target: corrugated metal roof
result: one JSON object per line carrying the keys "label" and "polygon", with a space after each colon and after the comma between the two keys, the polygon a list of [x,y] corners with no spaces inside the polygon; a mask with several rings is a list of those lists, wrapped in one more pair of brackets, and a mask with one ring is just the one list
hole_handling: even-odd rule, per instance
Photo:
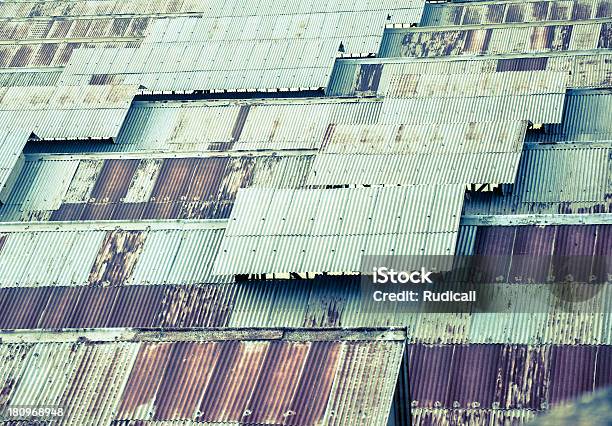
{"label": "corrugated metal roof", "polygon": [[[259,90],[296,88],[315,89],[326,86],[336,55],[343,54],[361,56],[378,52],[384,25],[390,22],[419,22],[424,1],[416,0],[400,6],[387,2],[389,7],[381,9],[378,4],[356,10],[343,7],[339,11],[327,9],[323,12],[308,11],[301,13],[242,15],[220,18],[206,14],[199,17],[179,17],[155,20],[143,41],[142,46],[132,49],[80,49],[73,54],[61,78],[62,82],[70,84],[88,84],[96,74],[126,84],[138,84],[151,91],[236,90],[255,89]],[[234,53],[228,57],[228,50]]]}
{"label": "corrugated metal roof", "polygon": [[510,194],[470,193],[464,205],[464,214],[516,214],[539,213],[603,213],[612,211],[610,179],[610,147],[567,144],[549,146],[541,145],[527,145],[521,160],[515,184]]}
{"label": "corrugated metal roof", "polygon": [[338,2],[309,0],[298,3],[287,0],[263,1],[254,4],[246,0],[217,0],[205,5],[195,0],[172,2],[165,0],[134,0],[128,3],[121,0],[98,0],[92,4],[90,0],[73,0],[69,8],[63,0],[47,0],[43,2],[32,0],[5,0],[0,7],[0,18],[34,19],[44,17],[67,17],[74,16],[103,17],[111,15],[149,15],[156,16],[194,14],[205,14],[211,17],[235,17],[255,15],[263,16],[285,14],[340,12],[347,10],[356,11],[379,10],[401,10],[422,9],[424,1],[418,0],[409,0],[402,2],[401,7],[394,0],[385,0],[374,2],[367,2],[352,0]]}
{"label": "corrugated metal roof", "polygon": [[383,57],[405,56],[410,57],[431,57],[453,55],[468,55],[526,53],[572,50],[586,50],[607,47],[607,27],[610,19],[601,19],[592,21],[580,22],[565,21],[561,22],[543,22],[523,24],[498,24],[452,27],[389,29],[385,31],[378,56]]}
{"label": "corrugated metal roof", "polygon": [[326,93],[333,96],[369,96],[386,93],[389,84],[393,75],[402,74],[426,75],[433,74],[477,74],[502,73],[513,71],[553,71],[566,73],[565,84],[570,88],[597,87],[610,87],[612,72],[608,64],[612,56],[606,49],[597,51],[576,51],[533,54],[490,55],[469,57],[451,56],[432,58],[384,58],[353,60],[337,59]]}
{"label": "corrugated metal roof", "polygon": [[[34,394],[41,395],[33,401],[61,404],[67,413],[62,421],[72,424],[107,424],[112,420],[193,420],[211,422],[233,422],[265,424],[283,423],[301,425],[333,424],[350,425],[362,422],[373,425],[386,425],[403,351],[403,341],[377,341],[365,335],[358,341],[224,340],[221,332],[217,341],[141,343],[127,341],[100,343],[74,342],[0,345],[3,364],[0,370],[0,385],[3,390],[3,405],[13,406]],[[45,383],[44,388],[35,383]]]}
{"label": "corrugated metal roof", "polygon": [[565,79],[568,73],[544,71],[519,71],[512,72],[476,74],[444,74],[440,75],[420,74],[400,74],[391,76],[383,103],[380,122],[385,123],[415,123],[477,121],[499,121],[529,120],[534,123],[560,123],[566,89]]}
{"label": "corrugated metal roof", "polygon": [[[462,185],[441,186],[385,187],[303,190],[245,189],[239,191],[235,207],[230,217],[227,231],[215,263],[215,271],[220,275],[289,272],[358,271],[362,255],[415,254],[450,254],[454,252],[455,239],[464,189]],[[418,211],[408,209],[408,214],[396,216],[390,212],[403,211],[413,205],[420,205]]]}
{"label": "corrugated metal roof", "polygon": [[496,124],[471,122],[472,123],[393,125],[339,125],[332,128],[321,153],[316,155],[307,180],[308,185],[375,184],[467,184],[510,183],[514,182],[521,153],[527,122],[501,122]]}
{"label": "corrugated metal roof", "polygon": [[6,199],[6,205],[0,207],[0,218],[6,221],[36,221],[176,219],[212,219],[227,218],[233,206],[237,190],[242,187],[262,187],[293,188],[303,186],[312,160],[312,155],[267,155],[248,153],[232,155],[220,154],[176,158],[180,153],[142,154],[125,158],[94,159],[90,156],[28,156],[20,173],[13,191]]}
{"label": "corrugated metal roof", "polygon": [[31,133],[25,130],[5,129],[7,130],[0,130],[0,203],[5,203],[9,193],[11,192],[17,177],[20,173],[20,169],[24,162],[22,154],[23,149]]}
{"label": "corrugated metal roof", "polygon": [[580,142],[587,141],[612,141],[612,124],[609,118],[612,114],[612,91],[608,89],[592,89],[590,90],[572,90],[568,92],[563,117],[561,124],[547,125],[544,132],[531,133],[526,136],[527,141],[540,143],[574,141]]}
{"label": "corrugated metal roof", "polygon": [[607,352],[608,348],[604,346],[545,346],[501,345],[445,346],[413,345],[408,348],[409,369],[411,373],[410,388],[414,406],[421,408],[508,409],[529,409],[539,411],[569,398],[574,398],[585,392],[592,392],[596,387],[594,371],[598,368],[596,359],[598,351]]}
{"label": "corrugated metal roof", "polygon": [[548,94],[522,95],[514,95],[479,97],[449,98],[440,97],[422,98],[407,98],[385,99],[383,103],[380,122],[384,124],[404,123],[408,124],[427,123],[452,123],[486,121],[492,122],[503,121],[515,121],[528,120],[534,123],[561,123],[565,94],[556,93]]}
{"label": "corrugated metal roof", "polygon": [[[153,222],[146,230],[130,230],[131,226],[119,225],[115,230],[71,229],[70,223],[51,227],[33,225],[21,230],[2,229],[3,243],[0,253],[0,287],[10,287],[68,285],[128,285],[173,283],[180,284],[193,284],[219,281],[211,273],[212,263],[223,233],[223,229],[207,229],[206,224],[187,230],[178,225],[168,230],[156,229]],[[178,241],[160,251],[159,234],[171,234],[166,238]],[[159,269],[167,271],[163,276],[156,273]],[[156,268],[149,267],[156,264]]]}
{"label": "corrugated metal roof", "polygon": [[116,138],[136,92],[135,86],[120,86],[56,87],[52,86],[32,87],[18,87],[0,88],[0,119],[4,127],[22,129],[32,132],[37,139],[99,139]]}
{"label": "corrugated metal roof", "polygon": [[442,408],[411,408],[413,426],[445,425],[450,424],[473,424],[477,425],[502,424],[526,424],[538,415],[536,411],[525,409],[501,410],[499,409],[456,409],[452,408],[448,409]]}
{"label": "corrugated metal roof", "polygon": [[426,3],[421,21],[419,26],[439,26],[462,25],[506,23],[553,21],[560,20],[581,20],[612,17],[612,9],[608,0],[547,0],[543,1],[533,0],[515,0],[511,1],[480,1],[476,3],[465,4],[439,3]]}

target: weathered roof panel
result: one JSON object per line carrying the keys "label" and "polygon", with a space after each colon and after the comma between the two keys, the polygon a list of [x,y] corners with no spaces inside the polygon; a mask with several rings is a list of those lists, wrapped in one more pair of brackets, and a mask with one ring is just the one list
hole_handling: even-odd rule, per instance
{"label": "weathered roof panel", "polygon": [[421,21],[419,26],[440,26],[463,25],[509,23],[576,20],[574,21],[608,17],[612,17],[612,10],[609,6],[609,0],[527,0],[513,0],[509,1],[480,1],[469,4],[451,3],[426,3]]}
{"label": "weathered roof panel", "polygon": [[[286,272],[325,272],[333,264],[338,271],[358,271],[361,257],[365,254],[377,255],[392,254],[453,254],[459,214],[463,199],[463,185],[448,185],[433,187],[423,186],[301,190],[245,189],[238,192],[236,205],[230,217],[228,228],[214,265],[217,275]],[[429,249],[422,244],[404,247],[400,242],[410,239],[419,239],[420,234],[449,233],[453,238],[441,240],[447,244],[434,245]],[[390,211],[405,211],[402,206],[425,205],[430,206],[397,217],[382,213]],[[351,253],[345,256],[340,248],[347,238],[360,238]],[[377,238],[385,240],[384,247],[377,244]],[[268,225],[269,221],[276,222],[281,226]],[[430,210],[435,211],[435,215],[427,215]]]}

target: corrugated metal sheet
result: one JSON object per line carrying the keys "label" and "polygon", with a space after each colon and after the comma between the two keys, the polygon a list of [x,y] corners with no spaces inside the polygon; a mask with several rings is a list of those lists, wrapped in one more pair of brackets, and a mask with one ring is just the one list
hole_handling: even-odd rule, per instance
{"label": "corrugated metal sheet", "polygon": [[558,146],[527,145],[520,163],[516,181],[511,193],[501,194],[470,193],[464,206],[464,214],[507,214],[552,213],[566,214],[571,213],[602,213],[612,211],[610,178],[610,148],[603,146],[563,144]]}
{"label": "corrugated metal sheet", "polygon": [[370,125],[339,125],[332,128],[321,153],[315,157],[307,181],[308,185],[380,184],[465,184],[512,183],[515,178],[522,149],[522,143],[526,128],[526,122],[503,122],[494,124],[473,122],[456,124]]}
{"label": "corrugated metal sheet", "polygon": [[98,160],[87,156],[77,158],[70,156],[42,156],[28,157],[19,175],[13,192],[7,197],[5,206],[0,207],[0,217],[4,220],[34,221],[109,220],[225,218],[229,216],[238,189],[242,187],[262,187],[293,188],[303,186],[312,160],[312,155],[259,155],[245,154],[238,156],[226,155],[178,158],[167,158],[168,154],[152,155],[148,154],[126,158]]}
{"label": "corrugated metal sheet", "polygon": [[594,371],[596,367],[596,355],[602,346],[546,346],[500,345],[446,346],[412,345],[408,350],[410,386],[414,406],[421,408],[504,409],[529,409],[538,411],[557,404],[563,399],[577,396],[595,389]]}
{"label": "corrugated metal sheet", "polygon": [[[346,6],[340,7],[340,11],[327,9],[323,12],[308,10],[301,13],[265,14],[239,15],[218,18],[213,11],[199,17],[183,17],[155,20],[143,41],[143,45],[135,49],[107,49],[103,50],[81,49],[74,53],[61,78],[64,83],[75,84],[91,82],[96,74],[127,84],[138,84],[151,91],[172,91],[256,89],[260,90],[297,88],[306,89],[326,87],[335,57],[341,54],[361,56],[375,53],[378,49],[385,24],[392,22],[419,22],[424,1],[416,0],[400,6],[388,2],[388,8],[381,9],[379,5],[362,8],[358,11]],[[225,54],[229,51],[234,52],[230,57]]]}
{"label": "corrugated metal sheet", "polygon": [[494,96],[482,97],[447,98],[443,97],[384,99],[380,122],[384,124],[404,123],[408,124],[427,123],[450,123],[480,121],[515,121],[528,120],[534,123],[561,123],[565,93],[548,93],[546,94]]}
{"label": "corrugated metal sheet", "polygon": [[[461,184],[435,187],[393,187],[301,190],[245,189],[238,192],[236,205],[230,217],[228,228],[215,263],[215,272],[221,275],[234,274],[289,272],[358,271],[362,255],[413,254],[450,254],[454,252],[455,238],[464,189]],[[409,215],[388,214],[413,205],[420,205],[419,212],[409,209]],[[429,239],[429,244],[425,248],[425,241]]]}
{"label": "corrugated metal sheet", "polygon": [[612,17],[612,11],[609,0],[545,0],[519,1],[512,1],[498,2],[492,1],[467,4],[448,3],[444,4],[426,3],[421,21],[419,26],[443,26],[504,23],[533,22],[564,20],[581,20]]}
{"label": "corrugated metal sheet", "polygon": [[366,340],[353,342],[333,341],[259,341],[237,340],[201,342],[149,343],[121,342],[99,343],[74,342],[1,345],[0,387],[3,391],[2,405],[12,406],[28,403],[39,405],[62,405],[66,413],[61,423],[87,425],[108,424],[114,419],[139,420],[192,420],[216,422],[249,422],[255,419],[261,424],[285,423],[298,425],[335,424],[349,425],[360,419],[372,425],[385,425],[403,350],[403,341],[370,341]]}
{"label": "corrugated metal sheet", "polygon": [[[453,57],[423,58],[416,60],[408,58],[385,58],[354,60],[337,59],[326,93],[333,96],[368,96],[385,94],[393,77],[400,74],[424,76],[432,74],[471,74],[476,75],[523,71],[552,71],[566,73],[565,84],[571,88],[596,87],[610,87],[612,80],[612,71],[608,65],[612,57],[605,49],[598,52],[572,52],[533,54],[516,54],[497,59],[490,56],[465,57],[457,56]],[[370,80],[373,69],[377,69],[377,79],[375,87],[366,82]]]}
{"label": "corrugated metal sheet", "polygon": [[65,415],[62,421],[68,424],[95,425],[109,423],[114,417],[114,411],[139,345],[125,342],[112,344],[45,343],[32,345],[3,345],[3,366],[0,373],[0,387],[6,390],[6,384],[10,383],[4,403],[9,406],[17,405],[60,406],[65,408]]}
{"label": "corrugated metal sheet", "polygon": [[53,87],[38,87],[32,86],[27,88],[19,87],[0,88],[0,119],[6,127],[22,129],[32,132],[37,139],[100,139],[115,138],[118,134],[136,91],[135,86],[123,86]]}
{"label": "corrugated metal sheet", "polygon": [[612,140],[612,125],[609,118],[612,113],[612,91],[608,89],[592,90],[570,90],[568,94],[561,124],[547,125],[544,132],[540,132],[528,134],[526,140],[534,142],[557,142],[574,141],[578,142],[589,141],[607,141]]}
{"label": "corrugated metal sheet", "polygon": [[92,15],[96,16],[111,15],[152,15],[157,16],[191,14],[200,14],[205,13],[212,17],[242,16],[259,15],[277,15],[280,9],[288,14],[307,13],[337,12],[345,10],[363,11],[370,10],[406,9],[406,10],[422,8],[422,1],[406,1],[400,8],[394,0],[384,0],[371,4],[352,0],[341,2],[321,2],[311,0],[296,4],[289,0],[265,1],[253,4],[246,0],[224,0],[205,6],[197,1],[170,2],[166,1],[135,0],[127,3],[121,0],[102,0],[92,3],[87,0],[74,0],[68,8],[63,1],[49,1],[39,2],[31,0],[29,1],[6,1],[2,3],[0,10],[0,17],[7,18],[58,17],[83,16]]}
{"label": "corrugated metal sheet", "polygon": [[537,413],[532,410],[524,409],[509,410],[487,409],[472,409],[414,408],[411,410],[413,426],[443,426],[451,424],[488,425],[515,425],[526,424],[536,417]]}
{"label": "corrugated metal sheet", "polygon": [[22,154],[23,149],[30,135],[28,131],[9,129],[4,130],[0,130],[0,203],[5,203],[14,186],[17,176],[20,174],[24,161]]}
{"label": "corrugated metal sheet", "polygon": [[[137,231],[118,229],[114,231],[72,230],[69,225],[61,225],[54,229],[39,229],[35,226],[25,230],[3,232],[3,245],[0,254],[0,287],[33,287],[55,285],[104,285],[180,283],[185,284],[216,282],[211,273],[212,263],[223,233],[223,229],[182,229],[178,227],[170,231],[155,229],[154,224],[151,230]],[[177,243],[160,251],[158,233],[170,235]],[[162,276],[154,274],[160,269],[168,272]],[[156,265],[156,269],[144,269],[151,265]],[[150,245],[146,237],[151,237]]]}
{"label": "corrugated metal sheet", "polygon": [[[599,21],[575,22],[568,21],[561,23],[513,24],[473,26],[464,26],[455,28],[389,29],[385,30],[378,57],[431,57],[461,55],[528,53],[573,50],[588,50],[603,47],[599,34],[607,23]],[[609,39],[605,35],[604,40]]]}

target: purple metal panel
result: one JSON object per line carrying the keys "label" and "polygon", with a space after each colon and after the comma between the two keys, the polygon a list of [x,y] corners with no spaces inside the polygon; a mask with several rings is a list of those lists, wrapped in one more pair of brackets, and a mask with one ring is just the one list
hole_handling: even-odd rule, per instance
{"label": "purple metal panel", "polygon": [[551,349],[550,382],[550,387],[549,402],[554,405],[558,404],[564,401],[575,398],[586,392],[590,392],[594,390],[595,380],[595,364],[597,351],[597,347],[593,346],[555,346]]}
{"label": "purple metal panel", "polygon": [[612,23],[602,23],[600,33],[598,44],[598,48],[612,48]]}
{"label": "purple metal panel", "polygon": [[134,286],[125,286],[120,288],[112,310],[107,321],[107,327],[160,327],[160,322],[159,315],[164,296],[168,289],[166,286],[144,286],[136,285]]}
{"label": "purple metal panel", "polygon": [[39,322],[39,328],[52,329],[62,328],[68,323],[77,304],[84,287],[54,287],[48,302]]}
{"label": "purple metal panel", "polygon": [[83,211],[85,208],[85,203],[63,203],[58,210],[53,211],[50,218],[50,221],[66,221],[83,220],[81,218]]}
{"label": "purple metal panel", "polygon": [[516,228],[516,236],[513,249],[513,254],[510,272],[510,278],[511,282],[526,282],[545,283],[548,276],[553,248],[553,244],[555,237],[556,228],[552,226],[545,227],[531,226],[521,226]]}
{"label": "purple metal panel", "polygon": [[75,307],[69,320],[63,327],[70,328],[99,328],[106,327],[110,313],[111,313],[118,291],[118,287],[92,287],[84,289],[77,303],[75,301]]}
{"label": "purple metal panel", "polygon": [[525,58],[503,59],[498,60],[496,72],[517,71],[535,71],[546,70],[547,65],[548,61],[548,57],[544,57],[540,58]]}
{"label": "purple metal panel", "polygon": [[453,407],[457,405],[461,407],[491,407],[496,398],[499,375],[499,363],[501,359],[502,345],[463,345],[454,347],[455,349],[449,376],[449,389],[446,407]]}
{"label": "purple metal panel", "polygon": [[408,369],[411,397],[415,405],[419,407],[435,407],[443,405],[447,407],[450,387],[449,381],[454,351],[454,346],[433,346],[416,344],[408,346]]}
{"label": "purple metal panel", "polygon": [[605,387],[612,386],[612,346],[608,345],[603,345],[598,347],[597,355],[597,359],[595,381],[595,388],[600,388]]}

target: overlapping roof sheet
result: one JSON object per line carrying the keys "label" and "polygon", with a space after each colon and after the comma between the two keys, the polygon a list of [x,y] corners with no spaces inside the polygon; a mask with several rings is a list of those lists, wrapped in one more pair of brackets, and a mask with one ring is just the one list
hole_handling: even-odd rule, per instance
{"label": "overlapping roof sheet", "polygon": [[547,0],[543,1],[533,0],[513,0],[509,1],[480,1],[467,4],[455,3],[427,3],[424,9],[422,18],[419,26],[440,26],[486,24],[530,22],[577,20],[581,20],[612,17],[612,10],[609,0]]}
{"label": "overlapping roof sheet", "polygon": [[136,92],[136,86],[119,86],[90,86],[86,87],[72,86],[16,87],[0,88],[0,120],[6,128],[27,130],[31,132],[34,138],[43,139],[112,139],[117,136]]}
{"label": "overlapping roof sheet", "polygon": [[64,341],[0,345],[0,352],[3,363],[0,386],[3,390],[1,404],[10,407],[25,402],[49,405],[62,405],[66,413],[62,421],[77,424],[108,424],[113,420],[191,420],[213,422],[310,425],[323,424],[351,425],[363,421],[373,425],[386,425],[403,351],[402,341],[376,339],[364,333],[359,341],[320,341],[316,333],[297,340],[254,335],[251,339],[230,333],[205,336],[195,341],[180,341],[189,335],[173,334],[176,340],[154,341],[131,339],[114,342],[88,342]]}
{"label": "overlapping roof sheet", "polygon": [[70,84],[90,84],[97,78],[125,84],[138,84],[151,91],[236,90],[299,89],[318,89],[326,86],[336,57],[340,54],[360,56],[377,53],[385,24],[395,22],[419,22],[424,1],[410,0],[404,4],[395,2],[371,3],[355,8],[349,5],[330,4],[318,11],[319,7],[311,7],[301,14],[288,10],[283,13],[242,14],[218,17],[215,12],[198,17],[179,17],[155,20],[139,47],[100,50],[82,49],[74,52],[61,78],[62,82]]}
{"label": "overlapping roof sheet", "polygon": [[566,73],[565,84],[569,88],[610,87],[612,71],[608,65],[612,56],[606,48],[600,50],[559,52],[525,55],[526,54],[467,56],[450,56],[431,58],[384,58],[353,60],[338,59],[329,84],[325,93],[334,96],[365,96],[384,95],[393,77],[398,74],[428,75],[433,74],[481,74],[523,71],[550,71]]}
{"label": "overlapping roof sheet", "polygon": [[1,247],[0,252],[0,287],[14,287],[56,285],[103,285],[183,283],[192,284],[219,281],[211,274],[212,263],[224,230],[197,223],[189,227],[172,225],[168,228],[157,227],[152,223],[145,227],[136,227],[129,224],[122,226],[109,226],[107,231],[101,226],[92,227],[73,225],[54,227],[43,225],[22,228],[4,227],[0,232]]}
{"label": "overlapping roof sheet", "polygon": [[[359,271],[362,255],[390,255],[453,254],[464,189],[462,185],[436,186],[424,186],[289,190],[254,188],[240,190],[214,267],[215,273],[220,275],[235,274],[287,272]],[[425,207],[411,208],[416,205]]]}
{"label": "overlapping roof sheet", "polygon": [[408,57],[431,57],[465,55],[528,53],[609,48],[612,35],[610,28],[612,20],[607,18],[590,21],[551,21],[532,23],[478,25],[473,26],[397,29],[386,29],[378,56],[385,57],[399,56]]}

